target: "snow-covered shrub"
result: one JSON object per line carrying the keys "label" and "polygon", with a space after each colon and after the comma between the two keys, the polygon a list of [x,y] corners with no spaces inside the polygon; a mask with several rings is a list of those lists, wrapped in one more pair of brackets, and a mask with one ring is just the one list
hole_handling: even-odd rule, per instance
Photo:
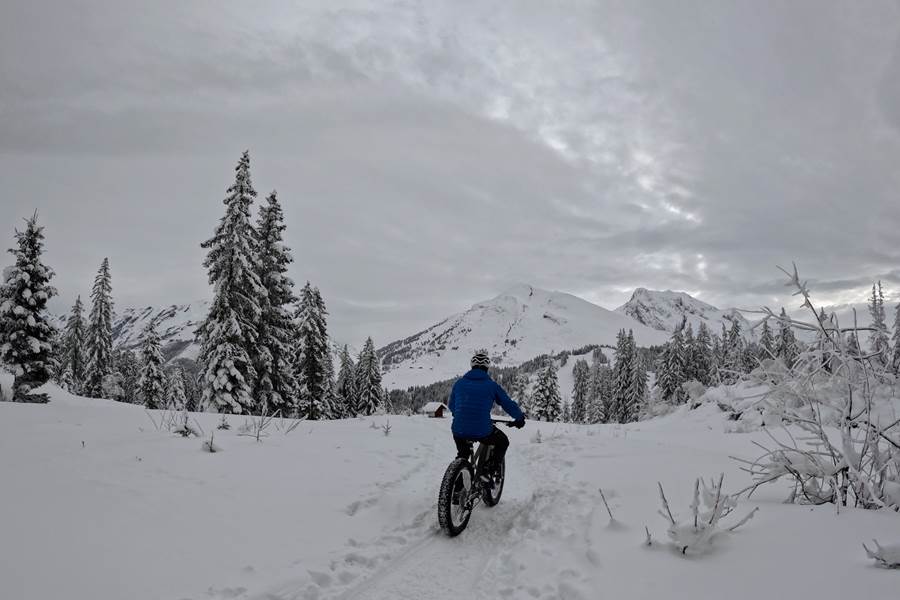
{"label": "snow-covered shrub", "polygon": [[784,372],[780,361],[772,373],[766,374],[762,365],[758,376],[771,384],[763,399],[764,413],[769,421],[780,420],[801,430],[805,435],[796,437],[787,429],[778,436],[766,429],[772,442],[755,461],[741,461],[756,482],[743,491],[753,492],[760,485],[786,478],[793,479],[794,485],[789,500],[815,504],[832,503],[868,508],[900,508],[900,422],[883,409],[890,404],[892,378],[879,353],[864,356],[854,341],[863,328],[841,328],[835,318],[828,319],[812,305],[806,282],[801,282],[795,266],[789,283],[804,300],[803,306],[811,312],[815,322],[802,322],[764,308],[765,318],[774,318],[783,325],[816,333],[817,342],[798,355]]}
{"label": "snow-covered shrub", "polygon": [[[725,494],[723,490],[724,475],[720,475],[718,481],[711,481],[709,485],[699,477],[695,482],[693,496],[690,506],[690,519],[679,521],[672,512],[661,483],[658,484],[662,509],[658,512],[669,524],[667,534],[673,544],[683,555],[689,551],[702,553],[709,549],[714,538],[722,533],[731,532],[748,522],[755,514],[759,508],[755,508],[743,518],[731,526],[720,525],[721,520],[731,515],[737,507],[738,499],[736,495]],[[650,537],[648,529],[647,538],[649,543]]]}
{"label": "snow-covered shrub", "polygon": [[216,429],[221,430],[230,430],[231,426],[224,414],[222,414],[219,422]]}
{"label": "snow-covered shrub", "polygon": [[875,546],[875,550],[870,550],[864,543],[863,546],[868,557],[876,561],[877,565],[887,568],[896,569],[900,568],[900,544],[894,544],[886,546],[881,546],[877,540],[872,540]]}
{"label": "snow-covered shrub", "polygon": [[386,437],[389,436],[391,430],[391,426],[389,421],[387,421],[383,426],[382,424],[381,429]]}
{"label": "snow-covered shrub", "polygon": [[183,437],[188,437],[192,436],[199,437],[198,430],[191,425],[189,419],[189,413],[183,409],[179,415],[177,423],[171,431]]}

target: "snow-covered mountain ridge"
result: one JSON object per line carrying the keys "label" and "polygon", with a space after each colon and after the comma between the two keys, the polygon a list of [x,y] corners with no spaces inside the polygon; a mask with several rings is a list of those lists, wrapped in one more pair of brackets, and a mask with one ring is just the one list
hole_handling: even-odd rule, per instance
{"label": "snow-covered mountain ridge", "polygon": [[626,315],[649,327],[660,331],[671,332],[686,319],[695,331],[699,328],[700,323],[705,323],[712,333],[720,333],[723,323],[728,329],[734,321],[738,322],[745,337],[751,337],[750,328],[751,324],[738,309],[721,309],[699,300],[684,292],[664,291],[656,291],[637,287],[628,302],[617,308],[616,312]]}
{"label": "snow-covered mountain ridge", "polygon": [[383,359],[384,383],[391,389],[431,383],[456,376],[468,369],[469,359],[475,350],[486,349],[494,363],[503,366],[515,366],[540,354],[573,349],[590,344],[614,345],[617,332],[623,329],[633,329],[638,346],[646,346],[664,343],[668,337],[664,332],[645,326],[628,315],[614,312],[567,293],[546,291],[527,285],[516,285],[490,300],[477,303],[467,310],[451,316],[416,334],[389,344],[379,351]]}

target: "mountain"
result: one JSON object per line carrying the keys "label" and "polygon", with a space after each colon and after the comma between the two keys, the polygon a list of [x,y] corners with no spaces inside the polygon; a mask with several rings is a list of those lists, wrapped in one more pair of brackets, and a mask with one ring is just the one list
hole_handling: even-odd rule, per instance
{"label": "mountain", "polygon": [[615,310],[618,313],[628,316],[653,329],[670,333],[686,319],[696,333],[700,323],[705,323],[712,333],[720,333],[723,323],[729,329],[733,321],[738,320],[745,337],[752,337],[750,330],[751,323],[736,309],[720,309],[699,300],[684,292],[658,291],[637,288],[630,300]]}
{"label": "mountain", "polygon": [[384,383],[388,388],[400,388],[431,383],[456,376],[466,371],[472,354],[478,349],[486,349],[496,365],[514,366],[544,353],[575,349],[590,344],[614,345],[617,332],[622,329],[632,329],[638,345],[645,346],[664,343],[667,338],[666,334],[643,325],[627,315],[611,311],[569,294],[538,289],[527,285],[518,285],[490,300],[477,303],[467,310],[452,316],[408,338],[391,343],[379,351],[383,359]]}

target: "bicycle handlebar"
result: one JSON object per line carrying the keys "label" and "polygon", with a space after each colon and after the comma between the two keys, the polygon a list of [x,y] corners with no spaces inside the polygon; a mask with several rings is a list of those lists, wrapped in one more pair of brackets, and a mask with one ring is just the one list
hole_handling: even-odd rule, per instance
{"label": "bicycle handlebar", "polygon": [[515,422],[514,421],[506,419],[496,419],[492,418],[491,421],[494,424],[506,424],[507,426],[511,426]]}

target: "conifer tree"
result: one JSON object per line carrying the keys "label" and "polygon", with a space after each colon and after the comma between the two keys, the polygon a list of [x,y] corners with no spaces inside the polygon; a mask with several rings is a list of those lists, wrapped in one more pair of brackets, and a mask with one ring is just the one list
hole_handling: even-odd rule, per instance
{"label": "conifer tree", "polygon": [[170,370],[168,375],[166,395],[167,406],[173,410],[178,411],[186,410],[188,405],[185,387],[185,375],[182,367],[175,367]]}
{"label": "conifer tree", "polygon": [[380,407],[382,400],[381,375],[380,364],[371,336],[366,341],[357,361],[356,372],[357,414],[368,415],[374,414]]}
{"label": "conifer tree", "polygon": [[740,323],[736,318],[732,322],[727,338],[725,354],[725,378],[726,382],[734,382],[739,378],[739,374],[744,372],[744,346]]}
{"label": "conifer tree", "polygon": [[855,358],[859,358],[862,354],[858,337],[855,331],[848,331],[845,342],[846,351],[849,356]]}
{"label": "conifer tree", "polygon": [[788,368],[792,368],[799,355],[799,351],[795,337],[788,317],[784,308],[782,308],[779,320],[779,331],[777,343],[777,356],[781,359]]}
{"label": "conifer tree", "polygon": [[295,366],[299,388],[299,413],[304,417],[311,420],[328,418],[331,383],[328,379],[328,363],[330,352],[327,335],[326,312],[319,292],[308,281],[301,292],[300,303],[297,313],[298,348],[295,357]]}
{"label": "conifer tree", "polygon": [[833,354],[833,335],[839,335],[835,330],[831,321],[826,315],[822,307],[817,317],[822,329],[816,333],[816,349],[819,355],[820,364],[827,372],[831,372],[831,361]]}
{"label": "conifer tree", "polygon": [[149,409],[167,408],[165,395],[166,387],[166,378],[163,368],[164,361],[161,350],[161,342],[155,326],[155,322],[151,320],[145,328],[142,334],[142,365],[139,383],[140,394],[145,407]]}
{"label": "conifer tree", "polygon": [[266,414],[286,414],[294,412],[298,393],[292,350],[297,334],[289,308],[296,300],[293,293],[293,282],[286,274],[288,266],[293,260],[289,248],[283,245],[284,215],[274,190],[260,209],[257,227],[258,247],[257,275],[266,293],[259,299],[261,315],[259,323],[255,365],[256,379],[254,397]]}
{"label": "conifer tree", "polygon": [[896,375],[900,370],[900,304],[898,304],[895,309],[894,328],[892,340],[893,344],[893,349],[891,365],[892,365],[892,372]]}
{"label": "conifer tree", "polygon": [[705,323],[701,323],[691,351],[692,374],[692,378],[699,382],[705,386],[711,385],[713,377],[714,369],[713,349],[710,339],[710,333]]}
{"label": "conifer tree", "polygon": [[587,409],[587,422],[592,423],[607,423],[612,410],[612,396],[613,392],[612,377],[612,371],[607,363],[594,362],[591,367],[590,398]]}
{"label": "conifer tree", "polygon": [[620,418],[623,423],[632,422],[637,420],[646,401],[648,382],[648,375],[643,361],[638,353],[632,330],[629,330],[627,338],[628,350],[630,356],[628,378],[628,386],[625,403]]}
{"label": "conifer tree", "polygon": [[869,310],[872,320],[872,330],[869,337],[870,349],[870,353],[879,355],[874,359],[883,364],[887,364],[890,345],[886,322],[884,306],[884,298],[880,279],[877,285],[873,284],[869,306]]}
{"label": "conifer tree", "polygon": [[58,365],[53,357],[55,330],[48,318],[46,307],[48,300],[56,294],[56,289],[49,284],[55,273],[42,262],[44,238],[43,227],[37,225],[37,212],[26,223],[25,231],[15,231],[16,247],[8,251],[15,256],[15,264],[6,271],[0,294],[0,360],[11,368],[14,374],[13,397],[15,401],[46,402],[46,395],[32,395],[31,391],[47,382]]}
{"label": "conifer tree", "polygon": [[555,421],[560,417],[562,406],[559,390],[556,370],[551,360],[540,373],[532,397],[532,407],[533,417],[537,420],[550,422]]}
{"label": "conifer tree", "polygon": [[104,395],[104,379],[112,374],[113,366],[112,329],[113,309],[111,278],[108,258],[104,258],[95,279],[91,296],[92,304],[89,319],[87,342],[88,355],[86,379],[86,393],[92,397],[100,397]]}
{"label": "conifer tree", "polygon": [[339,357],[340,363],[337,379],[335,386],[336,390],[336,411],[340,418],[353,417],[356,413],[357,403],[355,364],[346,345],[344,345],[341,350]]}
{"label": "conifer tree", "polygon": [[613,369],[613,388],[610,409],[607,415],[607,422],[624,422],[625,415],[628,411],[626,406],[629,398],[629,387],[632,368],[632,358],[627,337],[624,329],[617,334],[617,341],[615,353],[615,363]]}
{"label": "conifer tree", "polygon": [[664,348],[658,374],[657,383],[662,399],[672,403],[680,403],[684,402],[682,385],[686,380],[685,365],[685,348],[683,343],[681,331],[677,328]]}
{"label": "conifer tree", "polygon": [[214,295],[207,318],[198,330],[201,342],[199,361],[201,368],[202,405],[218,412],[249,413],[258,412],[261,408],[252,395],[257,376],[254,361],[261,311],[259,300],[267,294],[258,276],[257,238],[250,220],[250,208],[256,193],[251,183],[249,152],[244,152],[235,169],[235,181],[228,189],[224,203],[227,209],[211,237],[200,246],[209,251],[203,264],[208,270],[209,281],[214,287]]}
{"label": "conifer tree", "polygon": [[69,392],[80,393],[84,381],[86,365],[86,353],[85,342],[86,334],[83,313],[83,305],[79,294],[67,319],[62,338],[61,361],[61,370],[65,373],[70,385]]}
{"label": "conifer tree", "polygon": [[581,423],[585,422],[587,414],[587,407],[590,395],[591,377],[590,368],[588,364],[585,360],[581,359],[575,362],[573,369],[573,377],[574,381],[570,411],[570,421],[576,423]]}
{"label": "conifer tree", "polygon": [[518,371],[513,378],[513,384],[510,391],[512,399],[519,405],[526,414],[528,414],[530,410],[530,403],[527,392],[529,381],[528,377],[524,372]]}
{"label": "conifer tree", "polygon": [[772,331],[769,326],[768,319],[765,319],[761,328],[760,339],[759,343],[761,352],[760,357],[762,359],[771,359],[776,357],[776,346]]}
{"label": "conifer tree", "polygon": [[141,369],[141,364],[136,355],[131,349],[122,349],[115,353],[115,370],[119,377],[120,385],[122,389],[122,396],[125,402],[134,404],[141,403],[139,386]]}

